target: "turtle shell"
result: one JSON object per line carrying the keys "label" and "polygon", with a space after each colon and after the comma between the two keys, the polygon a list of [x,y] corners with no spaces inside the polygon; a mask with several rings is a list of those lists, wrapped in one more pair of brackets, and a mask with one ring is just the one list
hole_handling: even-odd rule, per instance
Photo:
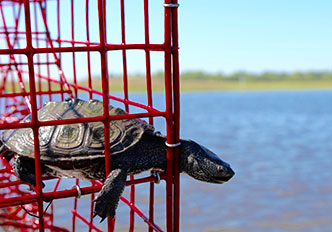
{"label": "turtle shell", "polygon": [[[84,159],[91,159],[104,157],[104,124],[101,122],[90,122],[88,123],[80,123],[40,127],[39,132],[40,152],[42,160],[53,161],[70,161]],[[76,118],[101,116],[103,113],[103,103],[97,100],[91,100],[87,102],[82,100],[70,98],[63,102],[47,102],[38,112],[38,117],[40,121],[44,121]],[[141,138],[145,131],[153,131],[153,127],[148,125],[145,121],[138,119],[124,119],[120,120],[114,120],[110,122],[110,151],[111,155],[119,154],[133,147]],[[13,129],[4,131],[1,138],[3,143],[11,150],[20,155],[34,158],[34,146],[33,131],[29,128]],[[122,109],[115,107],[109,106],[109,115],[118,115],[127,114]],[[31,121],[31,115],[28,115],[22,122],[27,122]]]}

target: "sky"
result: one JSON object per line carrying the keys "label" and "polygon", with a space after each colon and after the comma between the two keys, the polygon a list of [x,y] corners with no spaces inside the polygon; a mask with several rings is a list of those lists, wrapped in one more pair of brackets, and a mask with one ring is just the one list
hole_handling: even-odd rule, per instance
{"label": "sky", "polygon": [[[253,72],[258,73],[267,71],[282,72],[307,71],[331,71],[332,43],[332,1],[322,0],[278,0],[274,1],[262,0],[212,0],[208,1],[188,0],[179,1],[179,18],[180,68],[181,72],[194,71],[202,71],[212,73],[231,73],[239,71]],[[144,43],[143,0],[125,0],[126,14],[126,43]],[[120,6],[119,1],[109,0],[106,5],[107,19],[107,38],[109,43],[121,43],[120,16],[119,12]],[[150,25],[150,42],[155,43],[163,43],[163,0],[150,0]],[[75,0],[75,39],[84,41],[86,37],[85,12],[85,1]],[[70,0],[60,0],[61,17],[61,38],[71,40]],[[145,60],[143,51],[128,51],[128,72],[132,74],[145,72]],[[91,0],[89,4],[89,13],[90,19],[89,28],[91,41],[98,41],[97,6],[97,0]],[[56,24],[56,1],[49,1],[47,15],[52,38],[55,38],[57,33]],[[121,52],[109,52],[109,69],[111,73],[122,74]],[[152,72],[163,70],[163,54],[159,52],[151,52]],[[71,54],[63,54],[63,67],[68,76],[72,75]],[[93,53],[92,58],[92,71],[94,75],[99,75],[100,59],[98,53]],[[80,53],[76,57],[78,65],[87,66],[86,54]],[[79,76],[86,76],[86,68],[77,70]],[[41,28],[41,16],[38,16],[39,28]],[[10,18],[10,12],[5,10],[5,14]],[[2,41],[0,45],[4,46]]]}
{"label": "sky", "polygon": [[215,0],[202,2],[194,0],[195,1],[182,1],[180,9],[180,21],[181,67],[183,71],[195,69],[211,72],[234,72],[242,70],[252,72],[277,71],[331,70],[332,40],[332,1],[317,0],[313,1],[303,0],[278,0],[274,1],[260,0],[249,1],[243,0]]}

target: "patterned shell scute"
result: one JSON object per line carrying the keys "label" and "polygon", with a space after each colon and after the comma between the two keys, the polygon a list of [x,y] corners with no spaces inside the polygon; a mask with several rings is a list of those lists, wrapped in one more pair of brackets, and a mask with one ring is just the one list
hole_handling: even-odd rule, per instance
{"label": "patterned shell scute", "polygon": [[[92,122],[88,123],[82,123],[40,127],[39,132],[40,149],[41,153],[41,159],[57,161],[58,159],[67,160],[74,158],[78,159],[103,157],[104,145],[104,124],[101,122]],[[38,112],[38,117],[40,121],[44,121],[65,119],[87,117],[94,117],[103,115],[103,103],[97,100],[91,100],[88,102],[77,99],[69,99],[63,102],[47,102]],[[121,153],[135,145],[141,138],[144,131],[153,131],[153,127],[149,126],[145,121],[137,119],[123,119],[119,120],[112,120],[110,123],[110,147],[111,155]],[[33,133],[31,129],[27,128],[21,129],[6,130],[2,136],[2,140],[5,145],[18,154],[27,156],[34,157],[34,152]],[[127,113],[119,108],[109,106],[109,115],[122,115]],[[24,119],[25,123],[31,121],[31,114]]]}

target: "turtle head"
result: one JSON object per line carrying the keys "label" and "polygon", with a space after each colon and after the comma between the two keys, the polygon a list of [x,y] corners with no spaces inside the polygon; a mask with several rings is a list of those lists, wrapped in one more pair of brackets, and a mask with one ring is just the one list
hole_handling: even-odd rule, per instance
{"label": "turtle head", "polygon": [[226,182],[232,178],[235,173],[231,168],[229,164],[220,159],[217,155],[205,147],[196,143],[196,142],[188,140],[182,140],[180,155],[180,169],[187,174],[192,177],[198,180],[212,183],[216,183],[221,184]]}

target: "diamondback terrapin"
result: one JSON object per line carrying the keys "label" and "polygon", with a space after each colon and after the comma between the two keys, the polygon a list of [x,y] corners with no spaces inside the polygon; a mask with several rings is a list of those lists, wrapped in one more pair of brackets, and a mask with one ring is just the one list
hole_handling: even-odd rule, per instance
{"label": "diamondback terrapin", "polygon": [[[95,201],[94,214],[100,216],[103,220],[108,216],[114,217],[119,200],[124,189],[127,175],[135,174],[152,169],[166,171],[166,137],[159,133],[155,133],[153,127],[148,125],[145,121],[137,119],[123,119],[110,121],[110,139],[111,171],[105,178],[104,129],[103,122],[91,122],[40,127],[39,131],[40,153],[42,177],[65,177],[92,180],[102,180],[104,184]],[[205,147],[189,140],[181,140],[179,170],[198,180],[213,183],[225,183],[235,174],[229,165]],[[0,154],[9,161],[15,156],[13,163],[13,169],[17,177],[22,181],[34,186],[36,185],[35,174],[33,133],[31,129],[13,129],[4,131],[1,137],[1,143]],[[63,102],[47,102],[38,112],[39,121],[55,120],[73,118],[94,117],[102,115],[103,109],[102,102],[95,100],[85,101],[71,98]],[[109,115],[116,115],[127,114],[122,109],[110,106]],[[24,119],[25,123],[31,120],[31,114]]]}

